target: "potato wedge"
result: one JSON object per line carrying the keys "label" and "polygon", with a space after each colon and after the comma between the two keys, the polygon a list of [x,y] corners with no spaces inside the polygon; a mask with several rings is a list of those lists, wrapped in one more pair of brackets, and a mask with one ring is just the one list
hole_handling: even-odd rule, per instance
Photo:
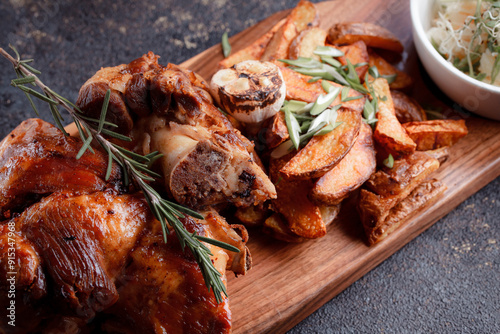
{"label": "potato wedge", "polygon": [[422,151],[431,150],[455,144],[458,140],[466,135],[468,131],[464,120],[451,120],[447,119],[445,120],[432,120],[420,122],[412,122],[403,124],[403,126],[412,140],[416,143],[417,149]]}
{"label": "potato wedge", "polygon": [[349,23],[339,23],[332,26],[328,32],[328,39],[333,44],[350,44],[362,40],[367,46],[379,48],[401,53],[404,49],[402,44],[396,36],[386,29],[380,26],[371,23],[363,22],[353,22]]}
{"label": "potato wedge", "polygon": [[356,71],[360,79],[363,80],[368,69],[369,57],[366,45],[363,41],[358,41],[352,44],[339,47],[337,48],[344,52],[344,56],[338,58],[339,62],[343,65],[347,65],[347,59],[351,64],[356,65],[362,63],[366,63],[366,65],[356,67]]}
{"label": "potato wedge", "polygon": [[246,60],[259,60],[262,56],[269,42],[275,33],[282,27],[286,20],[287,19],[283,19],[277,23],[270,31],[263,35],[251,44],[243,49],[239,50],[239,51],[232,54],[228,57],[219,62],[219,69],[224,68],[228,68],[236,64]]}
{"label": "potato wedge", "polygon": [[392,168],[384,167],[374,173],[365,183],[365,187],[376,194],[387,198],[394,197],[403,198],[417,185],[423,181],[429,174],[438,169],[440,165],[438,160],[424,152],[417,151],[412,154],[395,160]]}
{"label": "potato wedge", "polygon": [[241,222],[248,227],[260,226],[269,215],[268,210],[260,206],[251,206],[247,207],[239,207],[236,211],[234,216]]}
{"label": "potato wedge", "polygon": [[322,219],[326,226],[329,226],[335,219],[338,215],[340,211],[341,207],[341,203],[334,205],[320,205],[319,207]]}
{"label": "potato wedge", "polygon": [[273,238],[287,242],[296,243],[302,242],[308,239],[300,237],[290,231],[286,223],[285,219],[282,214],[277,213],[273,213],[270,217],[267,218],[263,224],[263,232],[268,234],[272,236]]}
{"label": "potato wedge", "polygon": [[286,221],[286,225],[291,232],[303,238],[312,239],[321,237],[326,234],[326,226],[322,219],[320,208],[309,200],[308,195],[313,185],[313,181],[309,179],[303,180],[294,180],[281,176],[280,171],[293,155],[293,153],[278,159],[271,160],[270,165],[270,173],[271,179],[275,184],[277,194],[277,198],[271,202],[276,211],[283,215]]}
{"label": "potato wedge", "polygon": [[272,37],[266,47],[261,57],[261,61],[268,61],[280,59],[288,59],[288,52],[290,45],[297,35],[307,28],[313,26],[317,26],[319,22],[319,17],[315,5],[309,1],[301,0],[291,12],[284,23],[276,32]]}
{"label": "potato wedge", "polygon": [[[312,83],[307,82],[312,78],[310,76],[304,75],[294,71],[287,67],[280,68],[286,85],[286,100],[298,100],[306,102],[314,102],[321,94],[326,94],[321,85],[321,81],[317,81]],[[365,101],[365,97],[345,102],[341,102],[340,95],[332,102],[331,106],[342,104],[343,107],[355,110],[362,113]],[[361,96],[360,92],[350,89],[348,96],[351,97]],[[333,82],[330,82],[333,86],[344,87]]]}
{"label": "potato wedge", "polygon": [[391,213],[391,210],[395,207],[407,197],[434,171],[440,166],[438,160],[423,152],[416,152],[409,156],[396,160],[393,168],[389,168],[385,167],[373,174],[364,186],[365,188],[360,191],[360,196],[358,205],[358,209],[362,223],[368,236],[370,236],[371,231],[383,224]]}
{"label": "potato wedge", "polygon": [[282,143],[289,139],[289,135],[288,130],[286,124],[285,117],[283,112],[279,112],[272,117],[264,122],[262,130],[262,135],[259,135],[259,140],[264,144],[266,148],[271,149],[276,147]]}
{"label": "potato wedge", "polygon": [[393,101],[394,106],[397,119],[401,123],[414,122],[418,122],[427,120],[426,114],[422,107],[412,98],[402,92],[395,90],[391,90],[391,94]]}
{"label": "potato wedge", "polygon": [[361,126],[359,135],[350,151],[347,154],[334,168],[317,180],[310,194],[312,201],[319,204],[330,205],[334,205],[338,204],[354,190],[360,187],[375,172],[376,162],[374,146],[371,127],[363,123]]}
{"label": "potato wedge", "polygon": [[413,79],[407,74],[399,70],[393,66],[383,58],[377,54],[372,50],[368,49],[369,57],[369,67],[376,66],[378,70],[381,75],[392,75],[396,74],[395,80],[390,84],[390,88],[396,90],[407,90],[412,87],[413,83]]}
{"label": "potato wedge", "polygon": [[338,113],[337,121],[342,123],[332,131],[322,136],[316,136],[311,139],[308,144],[297,153],[280,171],[281,174],[289,178],[298,179],[306,179],[317,178],[322,176],[340,162],[343,157],[349,152],[357,137],[362,123],[361,116],[358,112],[341,108]]}
{"label": "potato wedge", "polygon": [[289,59],[297,59],[298,57],[302,57],[313,58],[319,61],[321,58],[313,53],[318,46],[324,46],[325,44],[327,34],[326,31],[318,27],[311,27],[301,32],[293,41],[290,45],[289,50]]}
{"label": "potato wedge", "polygon": [[445,146],[438,149],[433,150],[429,150],[425,151],[425,153],[436,159],[440,162],[441,165],[448,159],[449,155],[449,147]]}
{"label": "potato wedge", "polygon": [[[408,216],[423,206],[431,204],[434,201],[446,190],[445,186],[435,179],[432,179],[424,182],[418,186],[403,200],[391,209],[389,213],[385,219],[379,221],[375,224],[371,224],[367,221],[362,219],[364,228],[369,244],[372,245],[382,240],[403,224]],[[364,206],[375,206],[380,204],[377,200],[373,201],[374,197],[365,193],[364,192],[361,196]]]}
{"label": "potato wedge", "polygon": [[376,114],[378,121],[375,128],[374,135],[375,140],[391,154],[395,157],[402,155],[414,153],[416,145],[409,136],[396,117],[392,98],[387,80],[383,78],[378,78],[371,83],[372,86],[378,99],[378,110]]}

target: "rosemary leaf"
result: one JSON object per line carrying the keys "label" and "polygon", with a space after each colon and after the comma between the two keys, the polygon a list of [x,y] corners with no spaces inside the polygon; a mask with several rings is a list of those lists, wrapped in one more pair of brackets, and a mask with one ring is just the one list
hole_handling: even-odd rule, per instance
{"label": "rosemary leaf", "polygon": [[108,160],[106,172],[105,176],[105,180],[108,181],[111,175],[114,155],[110,152],[108,152]]}
{"label": "rosemary leaf", "polygon": [[87,150],[87,149],[90,145],[93,139],[94,138],[90,135],[85,141],[79,151],[76,157],[77,160],[80,159]]}
{"label": "rosemary leaf", "polygon": [[35,97],[45,102],[52,104],[58,104],[57,102],[41,93],[31,88],[21,85],[17,86],[13,86],[20,89],[26,93],[30,94]]}
{"label": "rosemary leaf", "polygon": [[13,79],[10,84],[14,87],[18,87],[18,85],[29,84],[35,82],[35,77],[31,76],[25,76],[27,77],[22,77],[17,79]]}
{"label": "rosemary leaf", "polygon": [[122,140],[129,142],[132,140],[132,139],[126,136],[109,130],[105,128],[104,127],[101,131],[102,133],[114,138]]}
{"label": "rosemary leaf", "polygon": [[213,239],[198,235],[194,235],[195,238],[199,240],[213,245],[230,251],[239,253],[241,251],[237,248],[231,245],[221,242],[217,240]]}
{"label": "rosemary leaf", "polygon": [[106,116],[110,99],[111,90],[109,88],[106,92],[102,106],[101,111],[100,117],[98,125],[97,133],[100,133],[102,130],[103,129]]}

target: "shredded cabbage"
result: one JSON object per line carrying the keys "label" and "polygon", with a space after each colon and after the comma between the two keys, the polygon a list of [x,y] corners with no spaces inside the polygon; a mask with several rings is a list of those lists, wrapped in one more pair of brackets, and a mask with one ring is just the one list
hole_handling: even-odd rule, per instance
{"label": "shredded cabbage", "polygon": [[499,55],[500,49],[500,1],[444,0],[437,0],[438,11],[432,27],[428,32],[428,37],[441,55],[459,69],[472,77],[485,82],[500,86],[500,59]]}

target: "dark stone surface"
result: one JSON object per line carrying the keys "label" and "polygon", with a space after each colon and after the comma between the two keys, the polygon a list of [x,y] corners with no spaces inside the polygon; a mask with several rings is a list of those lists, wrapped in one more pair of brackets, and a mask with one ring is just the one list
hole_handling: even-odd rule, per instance
{"label": "dark stone surface", "polygon": [[[500,333],[500,256],[499,252],[500,234],[500,178],[497,178],[432,227],[294,328],[291,333]],[[0,46],[7,49],[8,42],[15,45],[25,58],[35,58],[34,66],[42,71],[42,81],[72,100],[76,99],[79,87],[99,68],[128,62],[150,50],[162,56],[161,63],[179,63],[219,42],[223,31],[227,30],[232,35],[254,24],[273,12],[294,6],[294,0],[263,1],[249,0],[244,2],[223,0],[109,1],[66,1],[0,0]],[[0,137],[2,138],[23,120],[34,115],[22,93],[8,85],[15,74],[6,60],[0,59]],[[39,103],[42,119],[51,120],[46,106]]]}

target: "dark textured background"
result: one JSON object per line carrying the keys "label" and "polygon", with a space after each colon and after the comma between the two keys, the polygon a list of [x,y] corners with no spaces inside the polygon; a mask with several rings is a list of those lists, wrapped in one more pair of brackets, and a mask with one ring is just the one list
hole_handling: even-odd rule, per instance
{"label": "dark textured background", "polygon": [[[291,333],[500,333],[500,237],[500,179],[499,177],[394,255],[294,328]],[[101,67],[126,63],[150,50],[162,56],[160,62],[180,63],[220,41],[220,37],[225,29],[232,35],[256,23],[275,11],[293,7],[296,1],[290,0],[265,1],[189,0],[111,1],[64,1],[0,0],[0,47],[6,48],[9,43],[15,45],[25,58],[36,58],[34,66],[42,71],[42,80],[64,96],[75,101],[80,86]],[[2,138],[23,120],[34,115],[23,95],[9,85],[14,73],[7,61],[0,59],[0,134]],[[42,117],[50,121],[48,109],[40,104]]]}

